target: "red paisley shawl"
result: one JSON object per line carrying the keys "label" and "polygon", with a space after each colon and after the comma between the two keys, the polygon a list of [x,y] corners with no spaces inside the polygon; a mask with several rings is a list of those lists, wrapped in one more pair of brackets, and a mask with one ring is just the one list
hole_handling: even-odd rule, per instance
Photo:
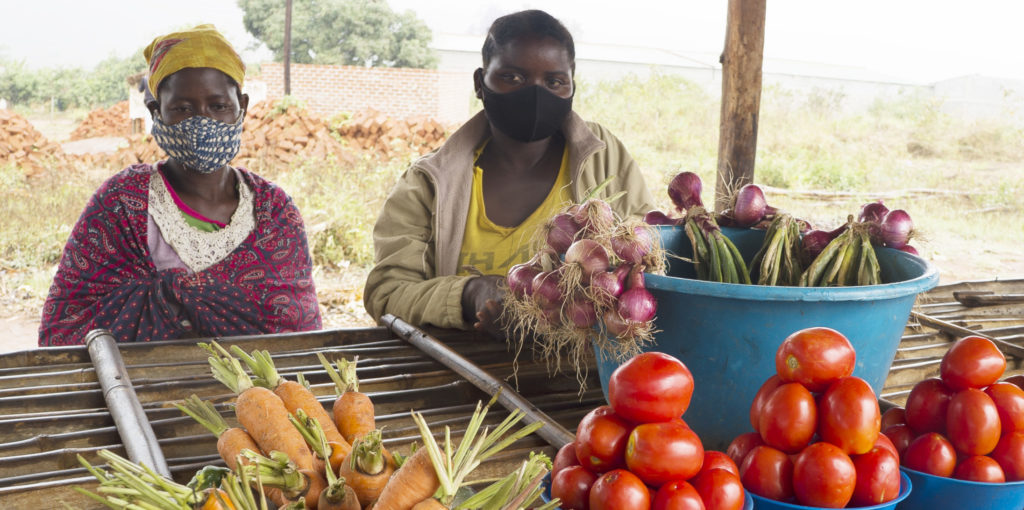
{"label": "red paisley shawl", "polygon": [[322,327],[312,274],[312,268],[303,221],[296,206],[281,188],[242,168],[239,173],[253,191],[255,228],[231,254],[205,270],[194,274],[182,269],[157,270],[149,254],[147,234],[149,178],[156,168],[147,163],[129,167],[107,180],[91,198],[69,237],[43,310],[39,336],[39,346],[82,344],[87,331],[97,328],[110,329],[117,340],[125,342],[315,330]]}

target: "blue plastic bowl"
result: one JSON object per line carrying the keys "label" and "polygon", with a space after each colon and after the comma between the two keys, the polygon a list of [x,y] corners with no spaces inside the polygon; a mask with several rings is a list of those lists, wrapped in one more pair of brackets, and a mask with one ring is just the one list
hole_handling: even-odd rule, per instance
{"label": "blue plastic bowl", "polygon": [[898,506],[898,510],[952,510],[956,509],[985,510],[1015,510],[1024,509],[1024,481],[1001,483],[983,483],[936,476],[903,467],[900,470],[912,481],[914,489],[912,494]]}
{"label": "blue plastic bowl", "polygon": [[[894,499],[883,504],[858,507],[845,507],[860,510],[880,510],[900,508],[904,508],[901,502],[905,503],[909,495],[916,493],[919,489],[911,480],[906,473],[901,473],[901,483],[899,495]],[[754,502],[754,508],[757,510],[816,510],[822,507],[814,507],[782,502],[766,498],[756,495],[752,495]],[[968,509],[972,507],[934,507],[928,510],[938,510],[941,508],[959,508]]]}
{"label": "blue plastic bowl", "polygon": [[[877,395],[881,392],[917,294],[935,287],[939,277],[935,268],[922,259],[899,250],[881,248],[876,250],[883,280],[890,283],[870,286],[815,288],[728,284],[696,280],[693,264],[671,258],[668,276],[646,274],[646,285],[657,301],[655,343],[645,350],[665,352],[682,360],[693,374],[695,386],[691,404],[683,418],[700,436],[706,448],[724,451],[733,438],[752,429],[749,423],[749,406],[762,383],[775,372],[775,354],[782,341],[793,332],[810,327],[826,326],[839,331],[850,340],[858,355],[854,375],[866,379]],[[749,262],[760,247],[764,230],[722,228]],[[692,256],[691,246],[682,228],[663,226],[658,228],[664,248],[671,253],[688,258]],[[609,377],[619,363],[598,352],[598,370],[605,396]]]}
{"label": "blue plastic bowl", "polygon": [[[543,480],[544,491],[541,496],[542,501],[546,503],[551,501],[550,484],[550,474]],[[750,492],[745,490],[745,501],[742,510],[754,510],[754,501]],[[556,508],[556,510],[560,510],[560,508]]]}

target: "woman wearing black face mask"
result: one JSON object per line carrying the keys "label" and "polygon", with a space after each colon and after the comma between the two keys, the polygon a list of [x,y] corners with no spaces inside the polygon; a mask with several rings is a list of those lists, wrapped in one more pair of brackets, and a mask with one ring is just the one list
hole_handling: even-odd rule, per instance
{"label": "woman wearing black face mask", "polygon": [[[454,328],[474,327],[502,338],[498,322],[502,298],[499,283],[511,266],[530,259],[529,241],[538,227],[568,203],[576,202],[610,176],[614,177],[598,196],[605,197],[626,191],[612,206],[620,216],[638,216],[653,208],[653,201],[633,160],[619,140],[598,124],[585,122],[573,111],[575,55],[572,37],[561,23],[543,11],[527,10],[499,18],[492,24],[483,47],[483,67],[474,72],[474,87],[485,108],[454,133],[441,149],[415,163],[392,191],[374,227],[376,263],[368,278],[363,298],[368,312],[377,319],[387,312],[415,324]],[[470,266],[484,275],[471,274]]]}

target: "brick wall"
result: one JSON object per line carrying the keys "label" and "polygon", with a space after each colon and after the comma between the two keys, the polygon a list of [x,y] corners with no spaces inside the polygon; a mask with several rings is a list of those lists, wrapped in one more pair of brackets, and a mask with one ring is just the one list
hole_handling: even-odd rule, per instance
{"label": "brick wall", "polygon": [[[446,123],[460,123],[468,118],[472,89],[472,76],[461,73],[424,69],[400,68],[371,68],[347,66],[292,64],[290,73],[291,95],[305,102],[310,110],[326,118],[342,112],[352,113],[372,108],[393,117],[402,118],[424,115]],[[281,98],[284,92],[283,63],[263,63],[261,67],[261,76],[256,78],[266,83],[267,100]]]}

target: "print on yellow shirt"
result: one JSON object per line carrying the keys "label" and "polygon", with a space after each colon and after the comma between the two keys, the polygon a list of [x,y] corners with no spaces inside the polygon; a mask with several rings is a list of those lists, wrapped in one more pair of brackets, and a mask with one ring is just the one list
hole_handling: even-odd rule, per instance
{"label": "print on yellow shirt", "polygon": [[459,275],[473,275],[469,266],[484,274],[505,275],[513,265],[528,261],[531,256],[530,242],[536,230],[571,201],[570,186],[570,173],[568,169],[568,147],[565,148],[556,181],[545,200],[529,217],[516,227],[504,227],[493,223],[487,218],[483,197],[483,170],[478,166],[474,167],[472,190],[464,237],[459,258]]}

